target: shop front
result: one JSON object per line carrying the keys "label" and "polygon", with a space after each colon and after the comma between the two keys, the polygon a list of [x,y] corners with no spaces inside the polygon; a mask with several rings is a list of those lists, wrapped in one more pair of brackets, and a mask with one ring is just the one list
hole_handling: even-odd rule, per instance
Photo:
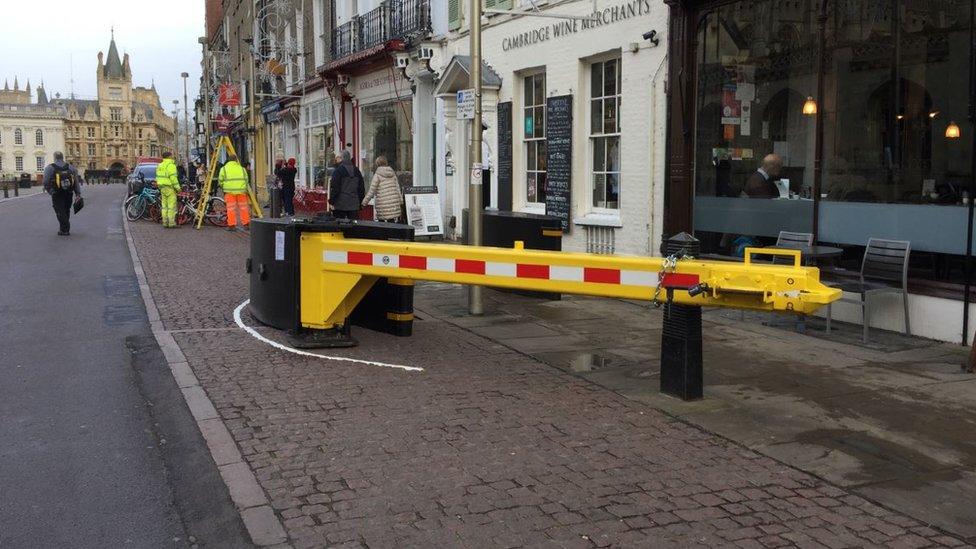
{"label": "shop front", "polygon": [[337,147],[334,134],[334,110],[333,103],[325,89],[319,89],[306,95],[302,100],[300,121],[299,140],[300,155],[299,180],[301,185],[307,187],[327,187],[328,179],[328,169],[332,164]]}
{"label": "shop front", "polygon": [[[640,255],[655,255],[663,230],[664,148],[666,103],[667,51],[662,40],[667,25],[668,9],[663,3],[645,0],[603,1],[582,0],[539,5],[539,17],[492,16],[482,33],[485,87],[484,97],[487,126],[483,134],[491,164],[490,194],[486,188],[485,204],[502,210],[559,217],[563,228],[562,248],[567,250]],[[461,34],[452,42],[440,86],[447,141],[442,154],[451,154],[438,178],[461,180],[446,203],[466,205],[467,146],[471,131],[458,122],[455,93],[466,86],[465,73],[456,87],[446,87],[454,65],[469,70],[468,35]]]}
{"label": "shop front", "polygon": [[354,117],[359,122],[354,147],[357,164],[363,173],[368,185],[375,167],[375,159],[382,156],[397,173],[402,187],[412,185],[414,174],[414,122],[411,83],[404,78],[402,72],[389,65],[383,68],[354,78],[346,90],[354,99]]}
{"label": "shop front", "polygon": [[[667,233],[691,229],[702,242],[704,252],[736,257],[746,246],[773,244],[781,231],[812,233],[815,242],[844,249],[840,260],[824,266],[828,275],[857,270],[869,238],[911,241],[909,266],[912,324],[920,335],[951,341],[962,341],[964,331],[972,332],[965,293],[971,244],[973,183],[973,126],[970,121],[971,3],[954,0],[800,0],[795,2],[743,1],[671,2],[670,80],[675,83],[669,103]],[[895,299],[871,324],[902,331],[903,316]],[[860,323],[860,308],[835,307],[835,317]]]}

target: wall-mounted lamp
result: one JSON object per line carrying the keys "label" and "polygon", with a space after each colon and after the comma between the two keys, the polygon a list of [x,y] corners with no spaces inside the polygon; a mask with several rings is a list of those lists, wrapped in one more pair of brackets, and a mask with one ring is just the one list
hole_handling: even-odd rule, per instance
{"label": "wall-mounted lamp", "polygon": [[961,130],[958,124],[951,120],[946,129],[945,134],[946,139],[959,139],[961,136]]}
{"label": "wall-mounted lamp", "polygon": [[812,96],[808,96],[806,100],[803,105],[802,110],[803,115],[807,115],[809,116],[818,114],[818,106],[816,100]]}

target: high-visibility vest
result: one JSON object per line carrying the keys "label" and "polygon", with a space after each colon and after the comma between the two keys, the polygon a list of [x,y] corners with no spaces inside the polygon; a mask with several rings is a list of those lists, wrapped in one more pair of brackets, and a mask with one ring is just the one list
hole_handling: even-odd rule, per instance
{"label": "high-visibility vest", "polygon": [[170,158],[166,158],[157,166],[156,173],[156,183],[159,188],[168,187],[173,187],[178,190],[180,186],[177,173],[177,168],[174,161]]}
{"label": "high-visibility vest", "polygon": [[229,161],[220,170],[218,178],[219,184],[225,193],[230,194],[242,194],[246,192],[248,184],[248,175],[245,169],[236,161]]}

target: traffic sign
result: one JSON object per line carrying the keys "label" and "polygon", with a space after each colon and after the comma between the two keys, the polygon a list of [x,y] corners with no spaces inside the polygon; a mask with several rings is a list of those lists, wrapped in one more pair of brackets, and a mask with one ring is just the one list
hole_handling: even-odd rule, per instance
{"label": "traffic sign", "polygon": [[475,91],[472,89],[466,89],[457,91],[457,118],[462,119],[473,120],[475,116]]}

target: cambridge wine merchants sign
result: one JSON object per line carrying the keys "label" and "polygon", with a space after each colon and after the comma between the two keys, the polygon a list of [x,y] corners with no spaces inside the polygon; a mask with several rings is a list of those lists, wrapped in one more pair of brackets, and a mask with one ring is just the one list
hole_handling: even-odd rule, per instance
{"label": "cambridge wine merchants sign", "polygon": [[627,2],[621,2],[594,12],[589,20],[580,20],[576,19],[560,21],[542,27],[503,38],[502,43],[503,51],[508,51],[569,36],[592,29],[599,28],[619,22],[651,14],[651,0],[632,0]]}

